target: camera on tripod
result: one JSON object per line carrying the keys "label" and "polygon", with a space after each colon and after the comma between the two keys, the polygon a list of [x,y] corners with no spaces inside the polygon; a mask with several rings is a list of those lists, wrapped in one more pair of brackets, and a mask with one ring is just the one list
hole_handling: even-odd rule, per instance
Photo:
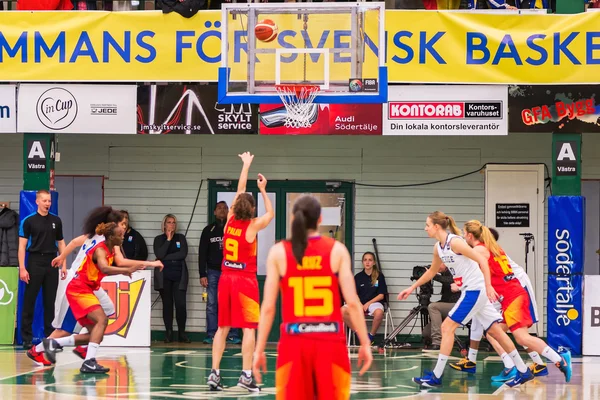
{"label": "camera on tripod", "polygon": [[[431,296],[434,294],[433,283],[434,282],[430,281],[420,286],[417,292],[417,298],[420,305],[426,307],[431,303]],[[421,278],[427,271],[431,265],[424,266],[417,266],[413,267],[412,275],[410,278],[411,281],[415,281]]]}

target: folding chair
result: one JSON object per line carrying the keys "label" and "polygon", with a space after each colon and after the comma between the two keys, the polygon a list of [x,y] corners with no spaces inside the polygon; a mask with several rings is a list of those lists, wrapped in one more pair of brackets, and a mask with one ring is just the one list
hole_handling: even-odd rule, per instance
{"label": "folding chair", "polygon": [[[389,292],[384,298],[382,302],[384,309],[384,319],[383,323],[384,327],[384,337],[387,337],[388,332],[393,331],[395,327],[392,315],[389,306]],[[356,346],[356,336],[355,332],[348,328],[347,329],[347,347]],[[365,313],[365,319],[368,327],[373,321],[373,317]]]}

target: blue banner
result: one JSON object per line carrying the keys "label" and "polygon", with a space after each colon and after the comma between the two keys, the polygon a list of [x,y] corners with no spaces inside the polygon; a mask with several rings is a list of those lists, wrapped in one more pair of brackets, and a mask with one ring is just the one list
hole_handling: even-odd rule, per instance
{"label": "blue banner", "polygon": [[[37,344],[45,337],[44,332],[44,309],[42,295],[42,290],[40,290],[35,304],[33,324],[32,328],[33,336],[33,343]],[[20,218],[20,222],[32,214],[37,213],[36,195],[36,191],[20,191],[20,197],[19,210]],[[19,280],[17,311],[17,321],[16,344],[22,344],[21,329],[21,319],[23,302],[23,298],[26,286],[24,282]],[[50,212],[58,216],[58,192],[51,190],[51,198],[52,202]],[[27,254],[25,263],[27,266]]]}
{"label": "blue banner", "polygon": [[548,265],[547,320],[548,344],[556,349],[560,346],[570,349],[573,355],[582,355],[582,300],[584,257],[585,213],[585,198],[580,196],[549,196],[548,213]]}

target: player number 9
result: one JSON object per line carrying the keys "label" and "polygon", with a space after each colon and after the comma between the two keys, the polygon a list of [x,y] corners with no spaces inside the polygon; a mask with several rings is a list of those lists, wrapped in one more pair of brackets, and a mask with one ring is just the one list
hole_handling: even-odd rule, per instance
{"label": "player number 9", "polygon": [[225,242],[225,246],[226,252],[225,256],[226,260],[231,261],[238,261],[238,255],[239,245],[238,241],[234,239],[228,238]]}

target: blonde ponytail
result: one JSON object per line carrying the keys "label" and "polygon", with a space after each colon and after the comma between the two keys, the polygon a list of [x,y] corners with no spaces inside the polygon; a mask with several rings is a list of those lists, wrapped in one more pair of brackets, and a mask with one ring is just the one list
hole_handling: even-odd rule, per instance
{"label": "blonde ponytail", "polygon": [[496,257],[502,255],[503,251],[502,249],[495,239],[488,227],[484,226],[480,221],[476,220],[470,220],[465,225],[465,230],[473,235],[475,239],[483,243],[486,248]]}

